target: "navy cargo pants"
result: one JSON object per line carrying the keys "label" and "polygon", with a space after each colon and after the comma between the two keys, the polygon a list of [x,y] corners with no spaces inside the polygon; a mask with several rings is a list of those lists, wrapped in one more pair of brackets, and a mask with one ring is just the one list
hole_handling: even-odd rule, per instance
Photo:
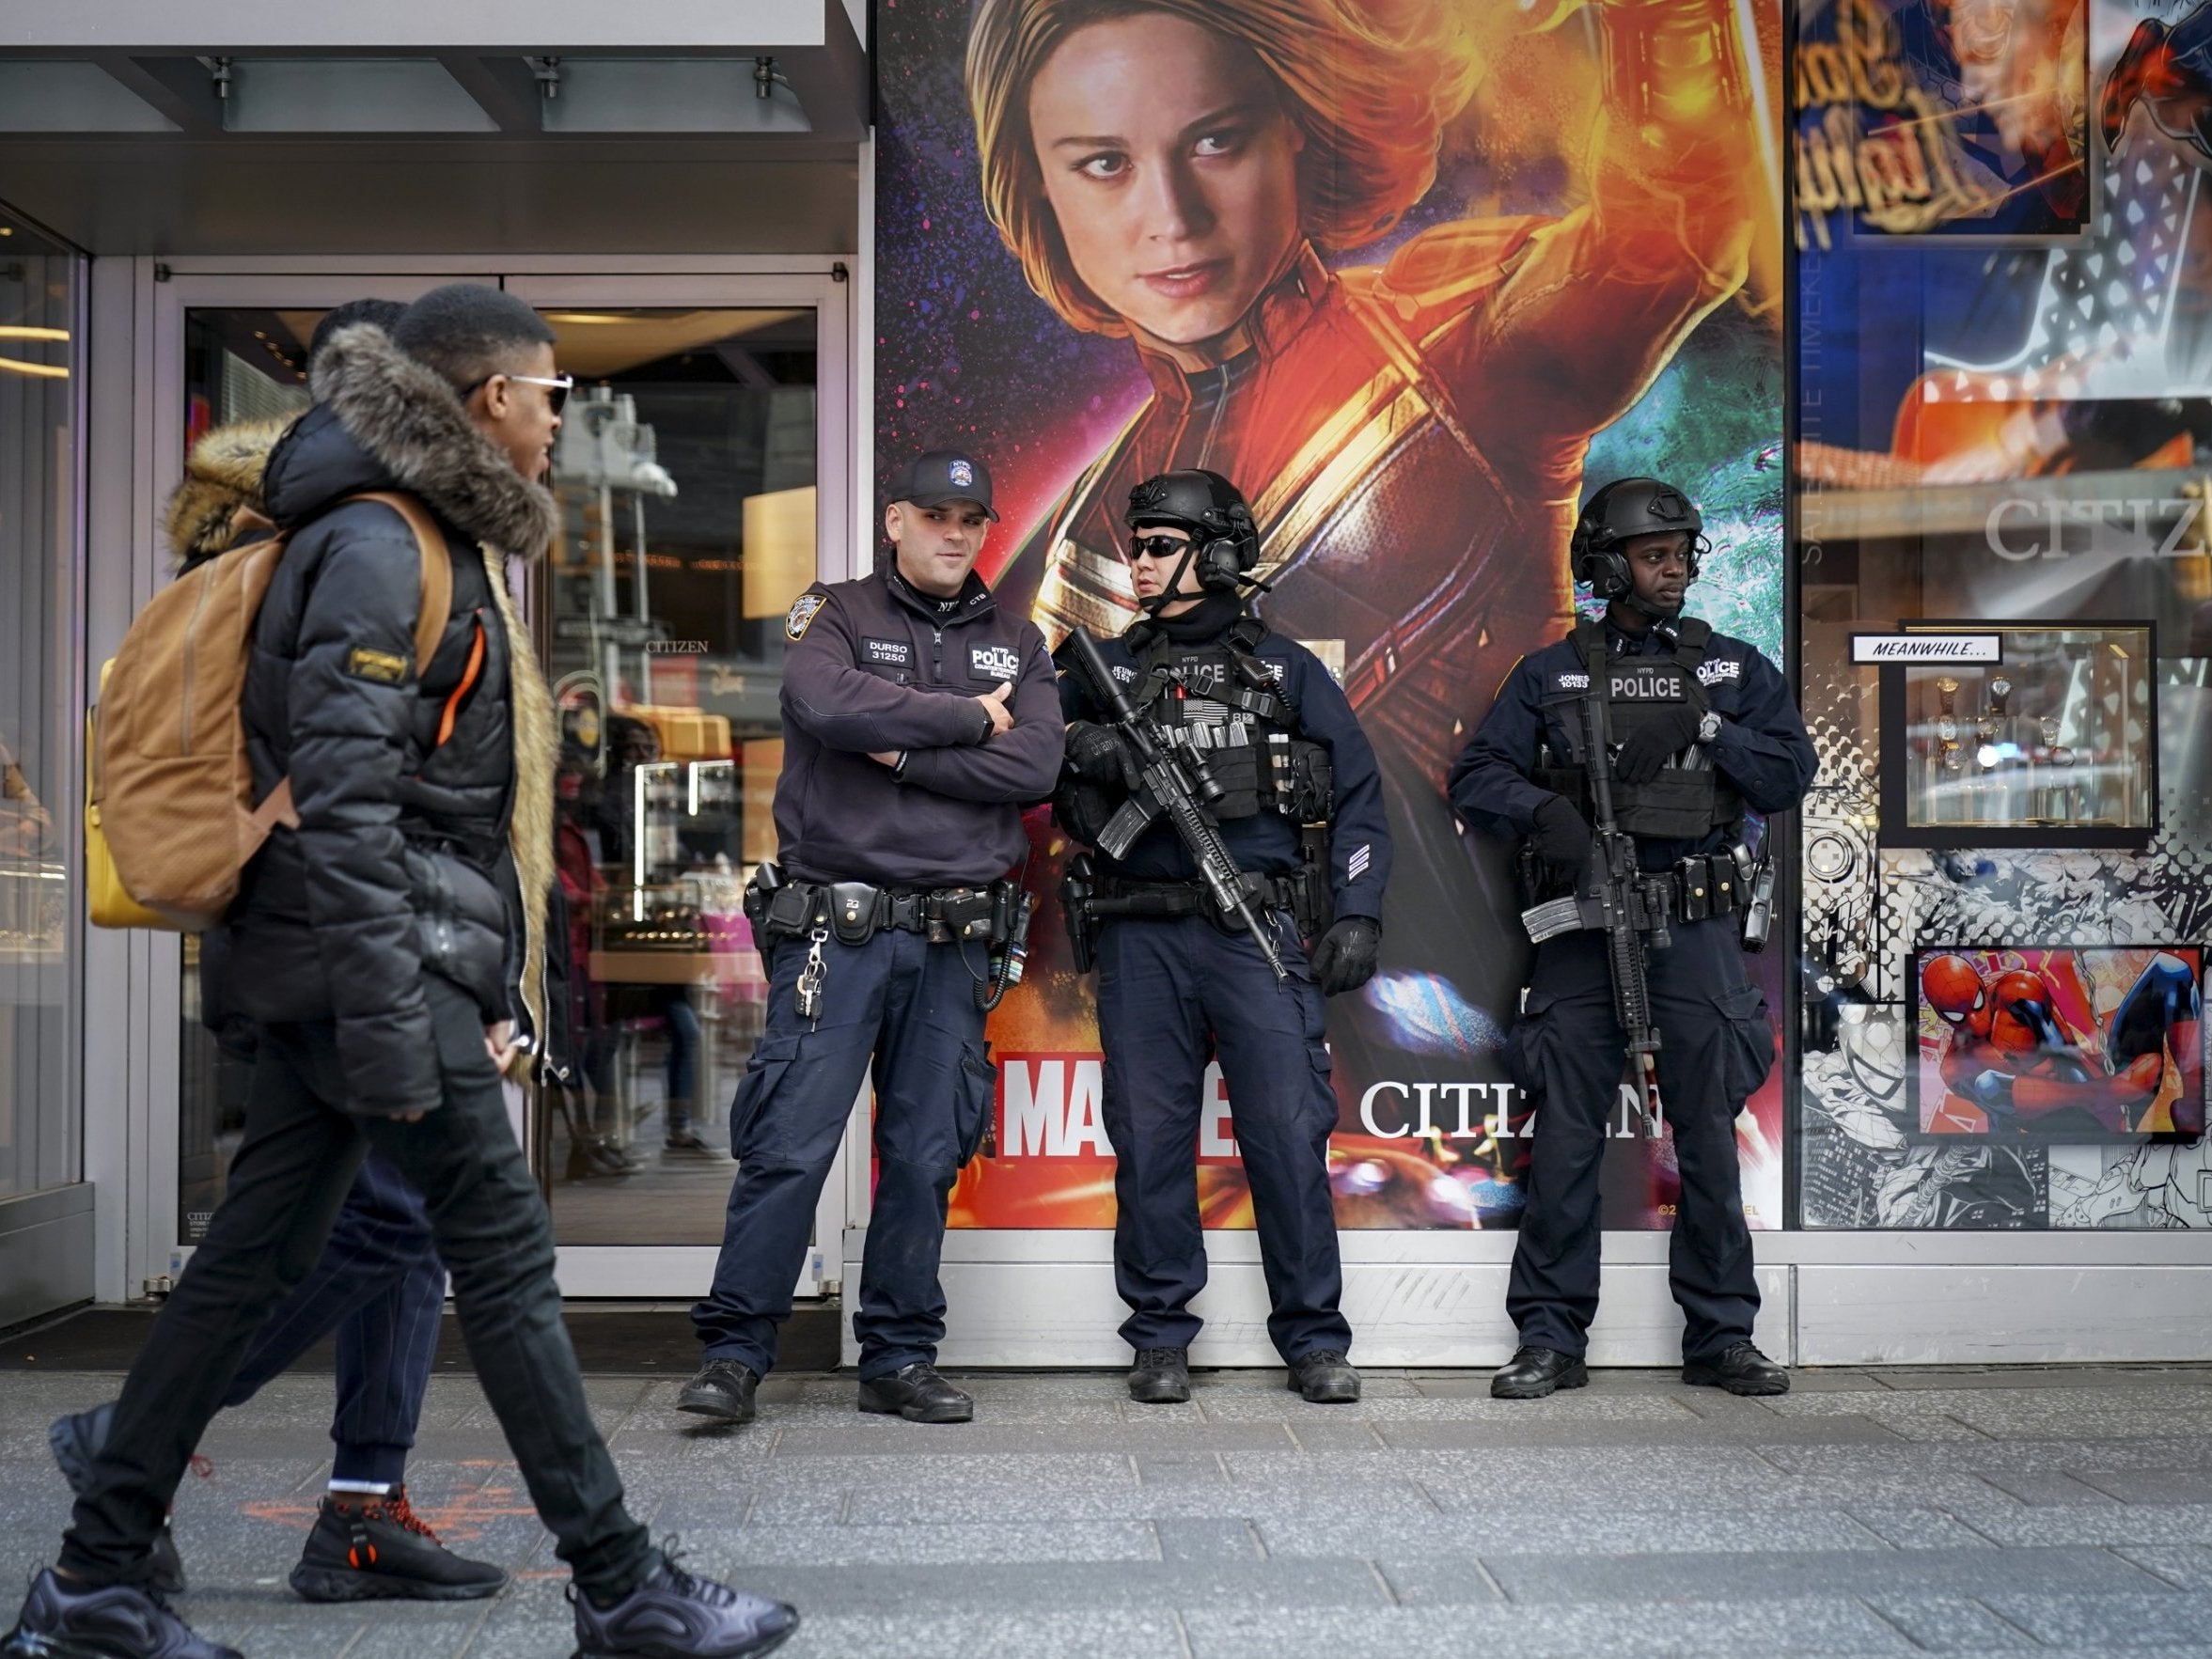
{"label": "navy cargo pants", "polygon": [[1105,1057],[1103,1118],[1117,1158],[1115,1254],[1117,1289],[1132,1311],[1120,1332],[1134,1349],[1188,1346],[1203,1325],[1188,1306],[1206,1282],[1207,1263],[1197,1197],[1197,1147],[1205,1066],[1219,1056],[1252,1200],[1271,1311],[1267,1327],[1278,1351],[1289,1363],[1325,1348],[1348,1353],[1351,1330],[1339,1310],[1342,1276],[1326,1158],[1338,1113],[1324,1038],[1324,1001],[1289,919],[1277,912],[1268,917],[1290,979],[1279,985],[1248,934],[1225,932],[1202,916],[1107,919],[1099,939],[1098,1014]]}
{"label": "navy cargo pants", "polygon": [[827,940],[821,1019],[810,1023],[796,1012],[795,987],[809,950],[806,940],[785,940],[770,949],[767,1026],[737,1090],[730,1123],[738,1166],[712,1291],[692,1311],[706,1359],[732,1359],[765,1376],[775,1364],[777,1328],[792,1312],[792,1291],[810,1238],[817,1201],[864,1077],[874,1080],[877,1174],[854,1325],[864,1382],[934,1357],[947,1308],[937,1276],[949,1197],[957,1172],[980,1142],[996,1093],[973,979],[987,967],[983,946],[930,943],[912,931],[883,931],[858,947]]}
{"label": "navy cargo pants", "polygon": [[[1673,925],[1671,948],[1647,953],[1647,975],[1662,1044],[1657,1059],[1659,1088],[1680,1170],[1680,1196],[1670,1245],[1670,1288],[1686,1319],[1684,1358],[1703,1361],[1749,1338],[1760,1301],[1740,1186],[1734,1121],[1772,1066],[1773,1036],[1761,993],[1747,981],[1736,916]],[[1586,930],[1539,945],[1524,1013],[1507,1039],[1507,1069],[1535,1103],[1534,1141],[1506,1305],[1523,1343],[1582,1356],[1600,1297],[1600,1166],[1625,1068],[1625,1039],[1615,1015],[1603,932]]]}

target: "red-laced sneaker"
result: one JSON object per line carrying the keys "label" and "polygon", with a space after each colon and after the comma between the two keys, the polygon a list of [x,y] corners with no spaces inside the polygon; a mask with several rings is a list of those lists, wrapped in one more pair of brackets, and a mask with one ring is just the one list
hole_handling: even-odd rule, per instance
{"label": "red-laced sneaker", "polygon": [[507,1582],[507,1574],[495,1566],[460,1557],[441,1544],[431,1527],[415,1513],[402,1485],[386,1495],[330,1493],[323,1499],[301,1560],[289,1578],[292,1589],[306,1601],[326,1603],[381,1599],[447,1601],[478,1599],[495,1594]]}

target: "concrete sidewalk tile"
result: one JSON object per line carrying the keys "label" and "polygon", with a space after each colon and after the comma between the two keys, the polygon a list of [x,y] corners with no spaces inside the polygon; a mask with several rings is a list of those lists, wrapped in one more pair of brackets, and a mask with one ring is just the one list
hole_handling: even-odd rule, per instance
{"label": "concrete sidewalk tile", "polygon": [[1228,1476],[1218,1456],[1211,1452],[1190,1451],[1153,1455],[1141,1455],[1133,1459],[1139,1484],[1145,1488],[1201,1485],[1227,1486]]}
{"label": "concrete sidewalk tile", "polygon": [[953,1570],[941,1565],[758,1566],[745,1574],[745,1589],[831,1615],[902,1615],[987,1609],[1011,1612],[1113,1608],[1150,1610],[1211,1606],[1381,1608],[1390,1601],[1366,1560],[1248,1561],[970,1563]]}
{"label": "concrete sidewalk tile", "polygon": [[[1648,1495],[1642,1507],[1612,1509],[1496,1509],[1439,1516],[1422,1529],[1421,1544],[1443,1552],[1484,1556],[1494,1553],[1579,1555],[1664,1555],[1674,1551],[1886,1550],[1885,1541],[1843,1512],[1831,1510],[1760,1511],[1717,1510],[1692,1514],[1678,1507],[1655,1505]],[[1261,1535],[1270,1556],[1334,1556],[1347,1554],[1346,1528],[1340,1517],[1299,1516],[1261,1521]],[[1393,1538],[1391,1547],[1404,1549],[1405,1539]]]}
{"label": "concrete sidewalk tile", "polygon": [[1388,1449],[1373,1418],[1337,1419],[1300,1420],[1285,1424],[1284,1428],[1297,1449],[1304,1452],[1379,1452]]}
{"label": "concrete sidewalk tile", "polygon": [[1862,1526],[1888,1543],[1899,1549],[1960,1548],[1995,1548],[1997,1543],[1956,1516],[1941,1509],[1893,1505],[1871,1505],[1853,1508],[1847,1512]]}
{"label": "concrete sidewalk tile", "polygon": [[[714,1533],[714,1545],[731,1561],[746,1567],[828,1565],[961,1565],[983,1563],[1100,1561],[1153,1561],[1159,1558],[1152,1526],[1144,1521],[1023,1521],[930,1526],[855,1524],[755,1525]],[[1257,1558],[1259,1552],[1247,1532],[1247,1557]]]}
{"label": "concrete sidewalk tile", "polygon": [[2028,1506],[2040,1507],[2112,1503],[2111,1496],[2065,1473],[2022,1474],[1983,1471],[1979,1478]]}
{"label": "concrete sidewalk tile", "polygon": [[777,1659],[1094,1659],[1103,1654],[1147,1654],[1170,1659],[1184,1651],[1176,1616],[1169,1611],[1081,1610],[1058,1612],[984,1613],[893,1618],[833,1615],[804,1616],[800,1629],[777,1653]]}
{"label": "concrete sidewalk tile", "polygon": [[2069,1653],[2125,1651],[2165,1644],[2188,1648],[2201,1654],[2212,1648],[2212,1594],[2163,1590],[2154,1594],[2050,1594],[1990,1595],[1983,1598],[1996,1613],[2048,1646]]}
{"label": "concrete sidewalk tile", "polygon": [[1779,1654],[1818,1654],[1823,1659],[1872,1659],[1918,1651],[1901,1633],[1859,1603],[1844,1598],[1801,1598],[1755,1605],[1671,1604],[1628,1608],[1520,1608],[1495,1604],[1344,1611],[1311,1618],[1262,1611],[1185,1607],[1182,1614],[1194,1659],[1273,1659],[1325,1653],[1338,1659],[1547,1659],[1698,1655],[1698,1659],[1772,1659]]}
{"label": "concrete sidewalk tile", "polygon": [[1612,1601],[1675,1598],[1728,1603],[1800,1595],[1953,1594],[1987,1598],[1987,1592],[2168,1590],[2169,1587],[2118,1557],[2095,1549],[1982,1549],[1686,1554],[1659,1556],[1483,1555],[1483,1561],[1514,1603]]}
{"label": "concrete sidewalk tile", "polygon": [[1888,1368],[1873,1372],[1885,1385],[1897,1390],[1959,1390],[2079,1388],[2105,1390],[2134,1387],[2193,1386],[2212,1388],[2212,1370],[2202,1367],[2057,1366],[2022,1365],[1970,1368]]}
{"label": "concrete sidewalk tile", "polygon": [[2074,1471],[2074,1478],[2127,1505],[2212,1505],[2212,1474],[2190,1472],[2150,1473]]}
{"label": "concrete sidewalk tile", "polygon": [[1868,1418],[1851,1416],[1790,1418],[1765,1412],[1704,1416],[1686,1411],[1666,1421],[1530,1418],[1514,1422],[1484,1420],[1476,1422],[1377,1420],[1376,1430],[1392,1448],[1409,1450],[1567,1448],[1616,1448],[1721,1446],[1859,1445],[1903,1448],[1898,1435]]}
{"label": "concrete sidewalk tile", "polygon": [[1789,1398],[1841,1393],[1879,1393],[1887,1391],[1887,1385],[1878,1374],[1858,1369],[1839,1369],[1812,1367],[1794,1367],[1791,1370],[1792,1386]]}
{"label": "concrete sidewalk tile", "polygon": [[1250,1522],[1241,1517],[1220,1516],[1156,1517],[1152,1523],[1162,1560],[1181,1562],[1259,1559],[1266,1556],[1259,1532]]}
{"label": "concrete sidewalk tile", "polygon": [[2212,1591],[2212,1548],[2202,1544],[2133,1544],[2114,1546],[2111,1551],[2179,1589],[2191,1591]]}
{"label": "concrete sidewalk tile", "polygon": [[1963,1505],[1952,1510],[1957,1521],[2002,1547],[2104,1546],[2128,1544],[2212,1543],[2212,1506],[2141,1506],[2109,1504],[2034,1508]]}
{"label": "concrete sidewalk tile", "polygon": [[1168,1454],[1181,1450],[1287,1449],[1293,1445],[1280,1422],[1216,1423],[1201,1422],[1126,1422],[1118,1418],[1081,1424],[918,1426],[900,1424],[904,1432],[877,1433],[856,1432],[844,1424],[786,1428],[776,1440],[776,1457],[1057,1456],[1087,1452],[1112,1454]]}
{"label": "concrete sidewalk tile", "polygon": [[1498,1604],[1504,1601],[1498,1587],[1485,1574],[1472,1555],[1455,1550],[1414,1547],[1419,1542],[1407,1540],[1398,1547],[1373,1553],[1370,1563],[1381,1575],[1396,1603],[1408,1606]]}
{"label": "concrete sidewalk tile", "polygon": [[1917,1647],[1931,1652],[1950,1654],[2038,1649],[2039,1643],[1975,1601],[1964,1596],[1912,1597],[1874,1594],[1863,1598],[1878,1614],[1902,1629]]}

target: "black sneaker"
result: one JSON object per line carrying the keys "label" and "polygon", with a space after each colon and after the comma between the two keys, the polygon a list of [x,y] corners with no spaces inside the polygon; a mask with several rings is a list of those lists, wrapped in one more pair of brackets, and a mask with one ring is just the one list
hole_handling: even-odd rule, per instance
{"label": "black sneaker", "polygon": [[936,1424],[965,1423],[973,1418],[973,1399],[946,1380],[928,1362],[917,1362],[891,1373],[860,1382],[857,1402],[859,1412],[899,1416],[909,1421]]}
{"label": "black sneaker", "polygon": [[1341,1351],[1319,1350],[1300,1356],[1289,1365],[1286,1386],[1310,1403],[1343,1403],[1358,1401],[1361,1395],[1361,1377]]}
{"label": "black sneaker", "polygon": [[1128,1376],[1129,1398],[1139,1403],[1186,1403],[1192,1399],[1185,1347],[1140,1349]]}
{"label": "black sneaker", "polygon": [[706,1156],[718,1157],[722,1155],[722,1149],[705,1140],[688,1129],[670,1132],[665,1139],[665,1150],[671,1151],[678,1151]]}
{"label": "black sneaker", "polygon": [[448,1602],[480,1599],[494,1595],[507,1584],[507,1574],[497,1567],[461,1557],[443,1546],[431,1527],[413,1512],[403,1485],[385,1495],[331,1493],[322,1497],[315,1525],[288,1582],[300,1598],[314,1604],[388,1599]]}
{"label": "black sneaker", "polygon": [[1716,1357],[1701,1361],[1686,1361],[1680,1377],[1684,1385],[1716,1386],[1738,1396],[1774,1396],[1787,1393],[1791,1385],[1788,1370],[1766,1356],[1749,1340],[1732,1344]]}
{"label": "black sneaker", "polygon": [[756,1416],[755,1396],[761,1378],[750,1367],[729,1359],[710,1359],[682,1390],[675,1404],[679,1410],[733,1424],[750,1423]]}
{"label": "black sneaker", "polygon": [[665,1556],[647,1577],[622,1600],[604,1610],[593,1605],[588,1597],[570,1588],[578,1647],[573,1659],[742,1659],[767,1653],[783,1643],[797,1627],[800,1616],[790,1604],[740,1591],[684,1573],[671,1556]]}
{"label": "black sneaker", "polygon": [[244,1659],[236,1650],[201,1638],[170,1609],[161,1593],[140,1586],[77,1586],[48,1568],[34,1580],[14,1627],[0,1643],[0,1654],[8,1659]]}
{"label": "black sneaker", "polygon": [[[83,1496],[91,1486],[92,1465],[111,1430],[116,1404],[111,1401],[84,1412],[57,1418],[49,1428],[49,1448],[74,1495]],[[187,1581],[166,1516],[149,1549],[154,1566],[148,1585],[159,1595],[183,1594]]]}

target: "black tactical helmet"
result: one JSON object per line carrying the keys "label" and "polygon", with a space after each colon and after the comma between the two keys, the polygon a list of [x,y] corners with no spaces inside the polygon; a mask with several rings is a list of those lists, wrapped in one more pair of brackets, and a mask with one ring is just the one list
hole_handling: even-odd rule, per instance
{"label": "black tactical helmet", "polygon": [[1634,592],[1629,567],[1620,544],[1640,535],[1687,531],[1690,538],[1687,553],[1687,580],[1694,582],[1699,577],[1701,556],[1712,550],[1702,532],[1702,518],[1682,491],[1651,477],[1629,477],[1607,483],[1592,495],[1579,515],[1570,545],[1575,577],[1589,584],[1595,597],[1608,601],[1626,599]]}
{"label": "black tactical helmet", "polygon": [[[1216,472],[1187,468],[1156,475],[1137,484],[1131,491],[1125,524],[1132,531],[1163,524],[1183,528],[1190,534],[1200,587],[1209,591],[1233,591],[1259,562],[1260,538],[1249,507],[1232,483]],[[1181,581],[1181,565],[1156,603],[1166,603]]]}

